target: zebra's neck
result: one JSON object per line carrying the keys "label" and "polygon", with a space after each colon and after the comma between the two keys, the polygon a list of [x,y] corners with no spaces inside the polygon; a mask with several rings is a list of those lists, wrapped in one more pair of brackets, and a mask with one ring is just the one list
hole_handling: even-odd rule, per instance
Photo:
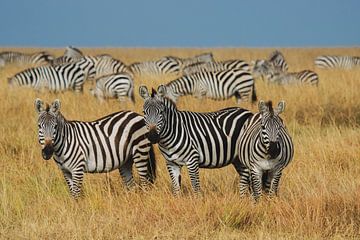
{"label": "zebra's neck", "polygon": [[[75,136],[73,132],[73,129],[70,123],[63,117],[61,113],[59,113],[57,117],[57,131],[56,136],[54,142],[54,155],[59,157],[63,155],[67,142],[68,135],[69,136],[75,137]],[[72,140],[75,141],[75,139]]]}

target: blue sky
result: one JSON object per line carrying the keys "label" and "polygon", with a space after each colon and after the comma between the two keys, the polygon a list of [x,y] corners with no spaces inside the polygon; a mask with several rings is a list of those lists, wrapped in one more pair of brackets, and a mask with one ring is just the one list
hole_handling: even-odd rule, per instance
{"label": "blue sky", "polygon": [[107,0],[98,1],[70,0],[1,0],[0,27],[0,46],[59,47],[70,45],[81,47],[313,47],[360,46],[360,1],[356,0],[341,1],[337,0],[255,0],[235,1],[225,0],[184,0],[180,1],[168,0],[129,0],[125,1]]}

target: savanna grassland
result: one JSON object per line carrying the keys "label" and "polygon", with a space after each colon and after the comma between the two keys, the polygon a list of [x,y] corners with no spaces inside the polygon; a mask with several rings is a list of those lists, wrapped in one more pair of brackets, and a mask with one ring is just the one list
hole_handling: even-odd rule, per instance
{"label": "savanna grassland", "polygon": [[[115,111],[129,109],[141,113],[143,102],[138,93],[139,84],[145,84],[150,88],[173,79],[174,75],[157,78],[135,78],[135,91],[136,105],[128,101],[121,104],[114,100],[100,103],[88,93],[92,83],[86,83],[84,94],[68,92],[58,94],[40,93],[29,89],[9,88],[6,79],[24,68],[11,66],[0,70],[0,239],[325,239],[360,238],[360,70],[318,70],[313,65],[313,58],[322,54],[337,54],[360,55],[360,48],[347,49],[282,49],[292,71],[307,69],[315,70],[319,74],[320,82],[319,87],[290,87],[269,86],[260,79],[256,81],[258,99],[277,101],[286,100],[286,109],[282,116],[293,139],[295,147],[295,156],[290,165],[284,170],[280,185],[280,194],[278,198],[270,199],[263,198],[257,205],[250,198],[240,199],[237,188],[239,177],[232,166],[217,170],[200,170],[200,179],[204,197],[196,198],[192,195],[189,178],[185,168],[183,174],[182,196],[176,198],[171,195],[170,181],[162,156],[155,146],[158,166],[158,177],[154,187],[145,192],[139,190],[130,192],[125,189],[117,171],[107,174],[86,174],[83,188],[84,196],[76,202],[70,197],[62,174],[53,160],[43,161],[37,138],[37,115],[34,108],[34,101],[38,96],[49,103],[58,97],[62,101],[61,111],[68,120],[94,120]],[[166,55],[185,57],[212,50],[216,60],[239,58],[249,61],[259,58],[266,58],[273,49],[106,49],[82,49],[85,54],[109,53],[128,64],[137,61],[149,60]],[[219,102],[188,97],[179,100],[178,109],[198,111],[211,111],[235,105],[235,99]],[[257,111],[257,104],[243,103],[242,107]],[[63,53],[63,49],[47,49],[58,56]],[[20,51],[31,52],[40,49],[16,49]]]}

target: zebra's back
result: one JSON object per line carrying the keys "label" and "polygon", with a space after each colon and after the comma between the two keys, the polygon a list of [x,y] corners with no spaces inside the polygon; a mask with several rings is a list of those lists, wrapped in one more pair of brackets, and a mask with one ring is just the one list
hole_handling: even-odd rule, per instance
{"label": "zebra's back", "polygon": [[337,68],[350,69],[356,66],[360,66],[360,59],[359,57],[349,56],[320,56],[315,59],[315,66],[319,67],[320,68],[326,68],[333,69]]}

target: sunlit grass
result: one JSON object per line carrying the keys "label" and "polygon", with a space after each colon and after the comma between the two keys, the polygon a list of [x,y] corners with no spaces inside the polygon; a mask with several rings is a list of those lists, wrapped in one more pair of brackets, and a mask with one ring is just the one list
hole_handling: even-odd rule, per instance
{"label": "sunlit grass", "polygon": [[[9,88],[6,79],[23,68],[12,66],[0,70],[0,156],[0,238],[17,239],[125,239],[133,238],[148,239],[255,239],[280,239],[360,238],[360,96],[360,70],[346,71],[329,71],[314,69],[313,64],[314,57],[321,54],[343,54],[360,55],[360,49],[284,49],[283,52],[288,61],[291,72],[306,69],[316,70],[320,78],[319,87],[287,87],[269,86],[258,79],[256,83],[258,98],[277,102],[282,99],[286,101],[286,108],[283,117],[295,143],[295,155],[293,161],[284,171],[280,186],[280,198],[270,199],[263,198],[256,206],[251,199],[240,199],[237,190],[238,176],[232,166],[221,169],[200,171],[201,185],[205,196],[199,199],[193,197],[187,172],[183,171],[182,197],[174,198],[170,192],[170,181],[161,155],[157,149],[158,178],[154,187],[146,192],[129,192],[125,190],[117,171],[107,174],[86,174],[84,182],[84,197],[78,201],[71,199],[62,175],[54,162],[42,160],[37,140],[36,119],[34,101],[38,96],[49,103],[58,97],[62,103],[61,111],[66,118],[86,121],[96,119],[115,111],[129,109],[141,113],[143,102],[138,93],[138,87],[142,84],[155,88],[160,84],[172,80],[175,76],[155,77],[144,77],[135,79],[135,105],[128,101],[120,105],[116,100],[100,103],[88,93],[91,83],[87,83],[83,94],[68,92],[57,94],[39,93],[29,89]],[[240,58],[249,61],[267,57],[272,49],[100,49],[93,50],[84,49],[85,54],[109,53],[127,63],[152,59],[166,55],[185,57],[212,50],[217,60]],[[178,109],[197,111],[211,111],[235,105],[235,98],[220,102],[186,97],[179,100]],[[244,103],[242,107],[256,111],[258,106]],[[59,55],[63,50],[50,50]]]}

